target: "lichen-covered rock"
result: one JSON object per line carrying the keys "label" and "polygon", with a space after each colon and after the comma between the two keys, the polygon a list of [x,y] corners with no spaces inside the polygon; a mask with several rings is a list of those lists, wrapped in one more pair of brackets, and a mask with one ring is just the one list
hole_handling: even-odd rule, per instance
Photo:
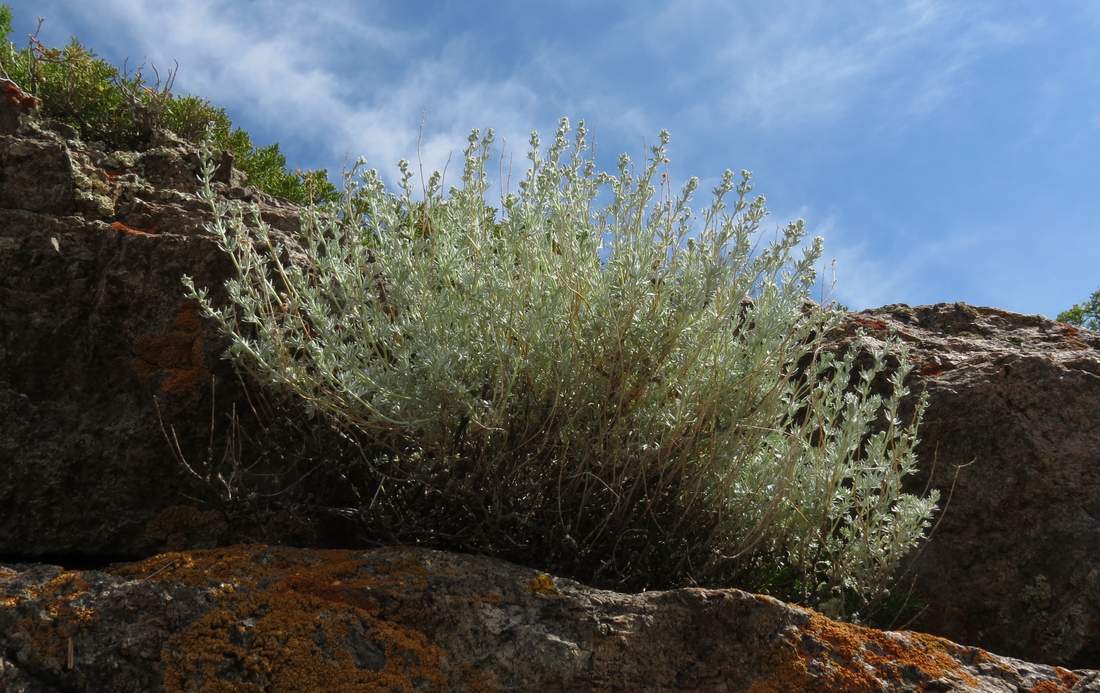
{"label": "lichen-covered rock", "polygon": [[1100,668],[1100,425],[1100,334],[1043,318],[956,303],[912,308],[900,304],[850,315],[844,336],[860,327],[876,338],[894,331],[911,349],[916,368],[910,384],[912,391],[926,390],[931,398],[921,433],[921,474],[912,481],[917,490],[930,481],[950,501],[930,542],[913,562],[916,579],[915,601],[926,605],[913,627],[1011,655],[1039,661]]}
{"label": "lichen-covered rock", "polygon": [[[186,502],[183,467],[175,461],[164,431],[173,429],[184,451],[206,450],[212,425],[211,400],[215,379],[217,400],[228,403],[239,397],[234,374],[219,357],[222,345],[203,322],[194,303],[185,300],[181,275],[192,274],[200,285],[219,287],[230,272],[229,262],[202,230],[210,212],[197,195],[199,158],[194,150],[170,139],[144,152],[104,152],[58,134],[45,124],[23,116],[12,133],[0,135],[0,422],[0,555],[122,556],[147,554],[185,540],[184,546],[212,546],[232,538],[224,522],[186,523],[174,529],[167,524]],[[218,183],[220,191],[259,202],[266,221],[286,231],[297,229],[297,209],[256,192]]]}
{"label": "lichen-covered rock", "polygon": [[736,590],[687,589],[629,595],[599,590],[493,559],[398,547],[363,552],[290,549],[256,545],[164,554],[138,563],[117,565],[102,571],[66,571],[58,567],[17,565],[0,568],[0,684],[4,691],[435,691],[750,691],[754,693],[798,691],[1100,691],[1097,673],[1030,664],[913,632],[885,632],[832,621],[814,612]]}

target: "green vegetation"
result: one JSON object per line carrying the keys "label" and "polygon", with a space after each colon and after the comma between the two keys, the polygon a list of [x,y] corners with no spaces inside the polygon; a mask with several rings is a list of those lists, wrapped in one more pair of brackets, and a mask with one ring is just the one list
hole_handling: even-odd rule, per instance
{"label": "green vegetation", "polygon": [[40,99],[43,115],[74,127],[83,139],[102,142],[111,148],[138,148],[147,145],[156,130],[166,128],[185,140],[197,143],[203,140],[207,128],[211,128],[214,146],[232,153],[236,166],[246,174],[251,184],[268,193],[299,203],[315,200],[334,200],[339,196],[323,170],[291,172],[277,143],[256,148],[247,132],[233,126],[225,111],[196,96],[177,96],[171,92],[175,71],[162,75],[153,67],[154,80],[149,82],[141,67],[132,73],[118,69],[98,57],[74,38],[63,48],[46,47],[36,37],[30,36],[26,48],[19,49],[9,40],[12,16],[9,7],[0,6],[0,75]]}
{"label": "green vegetation", "polygon": [[751,176],[726,172],[709,205],[697,215],[691,208],[696,178],[676,195],[667,186],[665,131],[639,176],[624,154],[616,174],[596,173],[582,122],[571,141],[565,118],[547,152],[533,133],[527,171],[517,194],[506,194],[499,213],[485,204],[492,133],[470,135],[461,185],[444,194],[438,171],[414,200],[409,162],[401,161],[401,191],[389,192],[376,171],[354,169],[339,204],[307,208],[301,235],[289,240],[205,190],[215,215],[211,229],[237,269],[221,306],[188,279],[189,293],[231,341],[229,355],[259,381],[300,399],[311,414],[337,422],[362,452],[362,465],[338,473],[355,507],[341,509],[374,537],[485,552],[536,565],[599,585],[628,589],[694,584],[748,587],[846,615],[883,596],[901,558],[922,541],[937,499],[902,492],[902,480],[913,472],[923,398],[908,424],[898,412],[910,364],[899,342],[880,349],[860,340],[840,356],[823,349],[822,336],[840,316],[807,303],[823,244],[816,238],[797,259],[805,234],[802,221],[791,223],[770,247],[756,245],[767,212],[763,197],[751,198]]}
{"label": "green vegetation", "polygon": [[1091,330],[1100,331],[1100,289],[1092,293],[1087,302],[1075,305],[1057,316],[1058,321],[1074,324]]}

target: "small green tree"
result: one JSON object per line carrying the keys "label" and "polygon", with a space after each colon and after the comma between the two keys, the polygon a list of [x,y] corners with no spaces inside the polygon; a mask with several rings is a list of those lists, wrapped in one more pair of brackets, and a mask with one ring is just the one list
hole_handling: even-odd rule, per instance
{"label": "small green tree", "polygon": [[[840,318],[807,302],[822,244],[816,238],[796,260],[805,232],[801,221],[789,224],[775,243],[757,253],[753,239],[767,214],[763,197],[752,199],[749,173],[726,173],[700,218],[689,206],[698,185],[693,177],[678,196],[655,181],[666,160],[666,132],[639,176],[624,154],[615,175],[595,172],[582,122],[570,147],[565,118],[545,156],[533,133],[529,168],[517,194],[505,195],[500,218],[486,204],[491,135],[471,134],[461,184],[443,195],[440,173],[432,174],[422,201],[413,200],[409,163],[401,162],[401,192],[389,193],[374,169],[349,182],[340,205],[309,208],[294,244],[207,192],[215,216],[211,230],[237,269],[222,306],[188,281],[189,293],[232,342],[228,354],[260,381],[291,393],[360,436],[368,463],[355,480],[363,524],[403,541],[424,541],[514,557],[598,584],[639,588],[689,583],[755,588],[843,613],[883,593],[900,559],[922,539],[937,499],[903,493],[901,481],[915,469],[918,418],[905,425],[898,412],[910,366],[901,346],[852,348],[841,357],[822,348],[821,336]],[[884,398],[871,390],[890,357],[900,360]],[[858,371],[857,354],[870,352],[870,366]]]}
{"label": "small green tree", "polygon": [[1074,324],[1091,330],[1100,331],[1100,288],[1093,292],[1087,301],[1073,306],[1056,317],[1058,321]]}
{"label": "small green tree", "polygon": [[197,96],[177,96],[172,91],[175,71],[162,75],[153,67],[154,80],[150,83],[140,67],[132,73],[110,65],[74,38],[63,48],[47,47],[37,39],[37,32],[29,38],[27,46],[20,50],[10,41],[11,9],[0,4],[0,76],[10,80],[41,100],[41,108],[45,115],[74,127],[82,138],[99,141],[114,148],[139,148],[146,145],[156,129],[166,129],[191,142],[200,143],[210,127],[214,145],[233,154],[236,166],[248,176],[249,182],[261,190],[298,203],[337,199],[337,192],[324,171],[290,171],[278,144],[255,148],[248,133],[233,126],[226,111]]}

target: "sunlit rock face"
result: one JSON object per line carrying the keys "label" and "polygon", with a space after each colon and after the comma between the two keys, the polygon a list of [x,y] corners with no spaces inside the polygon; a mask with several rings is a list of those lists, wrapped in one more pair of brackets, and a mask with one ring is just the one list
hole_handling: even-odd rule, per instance
{"label": "sunlit rock face", "polygon": [[897,305],[849,315],[838,342],[859,327],[875,338],[895,333],[911,348],[916,367],[909,382],[914,394],[925,389],[931,398],[921,433],[921,475],[911,482],[917,491],[930,482],[949,502],[930,543],[913,561],[914,602],[924,609],[910,626],[1006,654],[1071,666],[1100,666],[1100,334],[1043,318],[957,304],[913,307]]}

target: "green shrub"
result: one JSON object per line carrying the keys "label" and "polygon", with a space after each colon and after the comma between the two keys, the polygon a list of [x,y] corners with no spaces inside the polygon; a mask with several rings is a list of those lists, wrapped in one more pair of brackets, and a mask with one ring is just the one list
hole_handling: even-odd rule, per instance
{"label": "green shrub", "polygon": [[11,12],[6,6],[0,6],[0,67],[4,76],[41,100],[41,109],[46,116],[72,126],[85,140],[100,141],[110,148],[140,148],[146,146],[157,129],[166,129],[191,142],[201,143],[208,127],[212,128],[214,145],[233,153],[237,167],[247,174],[249,182],[265,192],[299,203],[315,200],[334,200],[339,195],[323,170],[297,172],[287,171],[287,163],[277,144],[256,148],[247,133],[233,126],[225,111],[198,97],[174,95],[172,89],[175,71],[162,75],[153,68],[154,81],[150,83],[140,67],[135,72],[121,71],[98,57],[74,38],[63,48],[46,47],[32,35],[26,48],[19,50],[8,40],[11,30]]}
{"label": "green shrub", "polygon": [[1075,305],[1057,316],[1058,321],[1074,324],[1091,330],[1100,331],[1100,288],[1092,294],[1087,302]]}
{"label": "green shrub", "polygon": [[[347,192],[338,205],[311,207],[293,247],[257,219],[207,193],[215,214],[211,230],[238,270],[222,307],[187,279],[189,291],[230,340],[229,355],[261,382],[298,395],[314,411],[340,422],[362,443],[365,464],[345,479],[361,500],[356,512],[368,531],[391,538],[487,552],[538,565],[597,584],[629,589],[687,584],[738,585],[843,613],[884,594],[898,561],[922,540],[937,499],[903,493],[902,480],[914,470],[917,420],[904,425],[898,411],[910,366],[900,345],[862,345],[874,363],[859,373],[855,347],[840,357],[822,349],[821,337],[839,316],[806,303],[823,246],[818,238],[796,259],[805,232],[801,221],[789,224],[775,242],[758,252],[753,240],[766,216],[764,198],[750,199],[750,176],[726,173],[699,219],[690,209],[697,179],[673,196],[665,178],[667,132],[638,176],[624,154],[615,175],[595,172],[582,122],[570,147],[565,118],[545,158],[533,133],[527,175],[498,215],[485,202],[492,132],[470,136],[461,185],[444,196],[438,172],[430,178],[422,202],[413,199],[408,162],[401,162],[401,192],[389,193],[375,170],[347,178]],[[885,400],[870,389],[890,358],[899,360]]]}

